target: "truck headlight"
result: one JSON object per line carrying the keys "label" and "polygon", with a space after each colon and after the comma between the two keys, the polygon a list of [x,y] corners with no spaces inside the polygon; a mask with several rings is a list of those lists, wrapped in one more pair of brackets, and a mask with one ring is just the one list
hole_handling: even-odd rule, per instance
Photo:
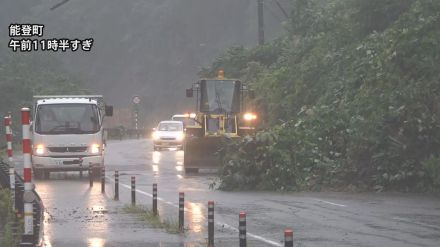
{"label": "truck headlight", "polygon": [[152,133],[152,139],[154,140],[158,140],[160,137],[159,133],[156,131]]}
{"label": "truck headlight", "polygon": [[36,144],[35,153],[35,154],[39,155],[43,155],[45,151],[44,145],[42,144],[38,144],[37,146]]}
{"label": "truck headlight", "polygon": [[92,144],[90,150],[92,154],[98,154],[100,151],[100,145],[98,144]]}
{"label": "truck headlight", "polygon": [[179,133],[178,134],[176,137],[177,142],[178,141],[182,141],[185,137],[184,133],[183,132],[181,132]]}

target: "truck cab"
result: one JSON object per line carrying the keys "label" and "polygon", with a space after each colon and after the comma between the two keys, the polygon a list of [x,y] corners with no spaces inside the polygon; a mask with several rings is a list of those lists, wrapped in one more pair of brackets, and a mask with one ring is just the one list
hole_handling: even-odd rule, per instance
{"label": "truck cab", "polygon": [[34,173],[37,178],[44,177],[49,177],[50,172],[61,171],[81,171],[91,169],[94,175],[99,175],[101,170],[104,165],[104,155],[105,137],[103,127],[104,116],[112,115],[112,107],[103,105],[102,96],[34,96],[34,105],[32,129],[32,139],[33,143],[32,162]]}

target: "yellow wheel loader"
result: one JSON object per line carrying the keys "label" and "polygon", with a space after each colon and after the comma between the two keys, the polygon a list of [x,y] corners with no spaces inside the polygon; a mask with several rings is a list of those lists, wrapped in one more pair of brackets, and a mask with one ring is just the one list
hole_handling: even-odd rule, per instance
{"label": "yellow wheel loader", "polygon": [[253,133],[255,130],[255,124],[257,117],[254,113],[246,112],[246,98],[253,98],[253,91],[249,90],[246,84],[236,79],[225,79],[223,71],[219,71],[218,77],[210,79],[202,79],[192,84],[192,87],[186,90],[186,96],[190,98],[196,96],[196,113],[194,117],[195,124],[186,126],[184,146],[184,164],[185,172],[197,172],[201,169],[207,169],[218,168],[221,164],[220,158],[217,153],[221,147],[223,139],[230,139],[239,138],[244,135]]}

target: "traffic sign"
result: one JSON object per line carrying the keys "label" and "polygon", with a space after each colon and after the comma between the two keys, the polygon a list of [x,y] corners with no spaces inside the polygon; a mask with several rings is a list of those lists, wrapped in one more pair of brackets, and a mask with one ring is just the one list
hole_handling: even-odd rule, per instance
{"label": "traffic sign", "polygon": [[139,96],[134,96],[133,99],[133,103],[135,104],[139,104],[141,100]]}

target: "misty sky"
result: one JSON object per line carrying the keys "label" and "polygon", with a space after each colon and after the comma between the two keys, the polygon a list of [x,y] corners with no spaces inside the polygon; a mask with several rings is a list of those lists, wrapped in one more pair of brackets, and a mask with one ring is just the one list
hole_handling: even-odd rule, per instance
{"label": "misty sky", "polygon": [[[129,104],[133,95],[137,94],[142,97],[145,112],[169,111],[163,115],[186,110],[193,106],[192,101],[185,98],[184,89],[190,86],[193,81],[197,80],[197,73],[201,67],[209,66],[213,59],[228,47],[237,45],[254,46],[257,41],[257,9],[256,0],[85,0],[71,0],[53,10],[49,9],[63,0],[1,0],[0,17],[2,29],[0,33],[3,39],[7,38],[7,28],[10,23],[37,23],[46,25],[44,38],[94,38],[94,45],[90,53],[83,52],[56,54],[57,59],[70,71],[79,75],[95,93],[102,93],[117,106],[123,107]],[[266,35],[268,39],[281,35],[283,15],[273,0],[265,0]],[[288,0],[282,0],[281,3],[288,8]]]}

